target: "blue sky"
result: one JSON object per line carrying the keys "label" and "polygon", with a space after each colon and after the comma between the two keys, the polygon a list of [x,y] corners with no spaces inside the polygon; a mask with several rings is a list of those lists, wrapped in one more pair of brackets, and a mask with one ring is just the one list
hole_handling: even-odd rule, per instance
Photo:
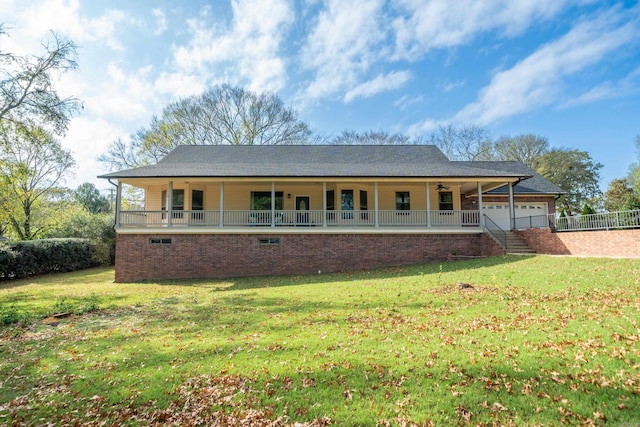
{"label": "blue sky", "polygon": [[496,136],[532,133],[547,137],[553,147],[583,149],[604,166],[601,173],[603,190],[612,179],[624,177],[631,163],[638,160],[634,140],[640,133],[640,5],[636,2],[573,0],[392,0],[318,0],[298,1],[276,0],[191,1],[145,0],[3,0],[0,4],[0,20],[9,26],[10,37],[0,37],[0,50],[23,54],[37,53],[48,30],[53,30],[77,42],[80,71],[60,76],[56,86],[61,93],[83,99],[86,108],[73,119],[68,133],[60,141],[73,152],[78,164],[75,177],[66,182],[71,188],[86,180],[108,188],[94,176],[107,170],[97,159],[117,137],[124,139],[144,125],[171,100],[202,92],[209,85],[228,83],[257,91],[273,91],[315,129],[330,137],[346,130],[386,130],[424,137],[440,125],[478,124]]}

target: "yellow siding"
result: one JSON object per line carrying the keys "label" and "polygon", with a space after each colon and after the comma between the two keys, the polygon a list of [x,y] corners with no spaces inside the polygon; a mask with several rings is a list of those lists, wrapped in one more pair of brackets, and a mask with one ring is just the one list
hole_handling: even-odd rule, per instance
{"label": "yellow siding", "polygon": [[155,186],[150,186],[145,189],[145,204],[146,210],[161,210],[162,206],[162,197],[161,199],[162,191],[162,185],[157,185]]}
{"label": "yellow siding", "polygon": [[[426,188],[424,183],[379,183],[378,188],[379,210],[396,210],[396,192],[410,192],[410,210],[426,210]],[[310,198],[310,210],[323,210],[323,183],[276,183],[275,190],[284,194],[284,210],[294,210],[296,196],[306,196]],[[263,183],[225,182],[224,187],[224,210],[250,210],[251,191],[271,191],[271,183]],[[191,210],[191,190],[197,190],[204,191],[204,205],[206,210],[220,210],[220,183],[196,183],[174,182],[173,189],[185,189],[185,210]],[[375,185],[371,183],[326,183],[326,190],[335,192],[335,209],[340,211],[340,196],[342,190],[354,190],[354,209],[360,209],[360,191],[367,191],[367,207],[369,211],[375,209]],[[147,210],[160,210],[162,206],[162,190],[168,190],[168,184],[149,186],[145,188],[145,205]],[[438,210],[438,192],[435,184],[431,182],[429,186],[430,204],[431,210]],[[448,191],[453,192],[454,210],[460,210],[460,187],[451,185]]]}

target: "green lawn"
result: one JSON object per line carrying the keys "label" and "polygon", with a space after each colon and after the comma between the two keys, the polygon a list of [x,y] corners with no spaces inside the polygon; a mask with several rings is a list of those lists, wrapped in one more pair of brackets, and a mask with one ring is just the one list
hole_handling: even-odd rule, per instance
{"label": "green lawn", "polygon": [[[4,322],[21,321],[0,326],[0,425],[76,425],[106,419],[108,425],[315,425],[362,426],[493,425],[636,425],[640,417],[640,260],[540,257],[503,257],[355,273],[308,276],[246,278],[222,281],[196,280],[155,283],[113,284],[113,269],[98,269],[0,284],[0,313]],[[77,313],[61,319],[43,318],[59,311]],[[473,289],[457,289],[458,282],[470,283]]]}

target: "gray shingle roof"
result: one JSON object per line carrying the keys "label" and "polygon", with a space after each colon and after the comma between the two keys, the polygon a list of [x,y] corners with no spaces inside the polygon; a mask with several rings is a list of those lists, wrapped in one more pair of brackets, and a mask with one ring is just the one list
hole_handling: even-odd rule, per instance
{"label": "gray shingle roof", "polygon": [[[479,161],[467,162],[456,161],[452,162],[463,166],[470,165],[476,168],[487,169],[491,170],[496,168],[530,176],[514,186],[514,192],[521,195],[528,194],[534,195],[543,194],[559,195],[566,192],[542,176],[532,169],[520,162],[510,161]],[[487,193],[497,195],[508,194],[508,187],[505,185]]]}
{"label": "gray shingle roof", "polygon": [[158,164],[101,175],[100,178],[215,177],[372,177],[461,178],[485,177],[522,178],[531,176],[530,171],[501,169],[499,161],[492,167],[477,167],[475,162],[450,162],[435,145],[318,145],[268,146],[190,146],[178,146]]}

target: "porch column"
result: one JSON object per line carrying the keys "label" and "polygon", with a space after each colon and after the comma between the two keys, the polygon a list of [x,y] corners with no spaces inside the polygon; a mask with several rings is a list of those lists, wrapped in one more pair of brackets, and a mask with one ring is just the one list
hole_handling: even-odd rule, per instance
{"label": "porch column", "polygon": [[168,223],[167,221],[168,227],[172,227],[172,220],[173,212],[172,214],[173,198],[173,181],[169,181],[168,188],[168,192],[167,199],[168,197],[167,205]]}
{"label": "porch column", "polygon": [[327,198],[326,194],[327,190],[327,183],[323,181],[323,188],[322,192],[323,196],[323,209],[322,207],[323,213],[322,226],[326,228],[327,226]]}
{"label": "porch column", "polygon": [[515,228],[515,208],[514,199],[513,186],[513,182],[509,182],[508,186],[509,194],[509,204],[510,226],[510,230],[516,229]]}
{"label": "porch column", "polygon": [[115,225],[116,229],[120,227],[120,217],[121,209],[122,187],[122,183],[118,180],[116,195],[115,211],[116,211],[115,221]]}
{"label": "porch column", "polygon": [[224,182],[220,182],[220,193],[219,214],[219,226],[221,229],[224,225]]}
{"label": "porch column", "polygon": [[477,187],[478,199],[477,204],[479,215],[479,224],[481,228],[484,228],[485,226],[484,216],[482,211],[483,207],[482,198],[482,187],[480,182],[477,182]]}
{"label": "porch column", "polygon": [[374,225],[377,229],[379,226],[379,207],[378,186],[378,182],[374,182],[374,207],[375,213],[374,211],[375,225]]}
{"label": "porch column", "polygon": [[276,182],[272,181],[271,190],[271,227],[275,227],[275,183]]}
{"label": "porch column", "polygon": [[430,190],[430,186],[429,182],[425,182],[426,202],[426,206],[427,224],[427,228],[431,228],[431,213]]}

